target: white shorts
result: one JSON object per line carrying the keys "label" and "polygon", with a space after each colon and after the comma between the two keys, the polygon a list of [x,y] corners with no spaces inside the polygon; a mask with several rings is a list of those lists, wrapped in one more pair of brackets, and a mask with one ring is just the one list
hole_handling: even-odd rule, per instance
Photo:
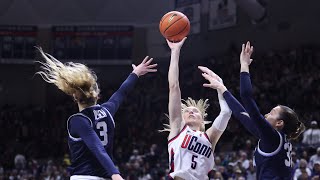
{"label": "white shorts", "polygon": [[83,175],[74,175],[70,177],[70,180],[108,180],[108,179],[95,176]]}

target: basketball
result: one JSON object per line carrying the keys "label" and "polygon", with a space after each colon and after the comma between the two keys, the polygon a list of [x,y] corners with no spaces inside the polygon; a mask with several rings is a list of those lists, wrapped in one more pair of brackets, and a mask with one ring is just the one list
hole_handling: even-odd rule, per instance
{"label": "basketball", "polygon": [[190,22],[188,18],[183,13],[176,11],[172,11],[167,13],[161,18],[161,20],[159,24],[159,29],[162,35],[167,39],[173,42],[178,42],[182,40],[183,38],[187,36],[190,30]]}

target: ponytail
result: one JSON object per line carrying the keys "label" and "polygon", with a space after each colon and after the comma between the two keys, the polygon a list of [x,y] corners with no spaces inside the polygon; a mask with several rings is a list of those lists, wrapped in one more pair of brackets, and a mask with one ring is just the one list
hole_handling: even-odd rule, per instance
{"label": "ponytail", "polygon": [[283,120],[284,122],[283,132],[286,134],[288,139],[291,140],[297,139],[301,133],[305,130],[305,126],[304,125],[299,119],[296,113],[290,108],[286,106],[280,105],[279,105],[281,109],[281,112],[279,116],[279,119]]}

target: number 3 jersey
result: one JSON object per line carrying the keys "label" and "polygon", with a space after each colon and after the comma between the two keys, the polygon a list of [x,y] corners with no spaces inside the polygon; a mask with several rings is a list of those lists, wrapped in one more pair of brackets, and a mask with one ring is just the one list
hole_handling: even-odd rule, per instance
{"label": "number 3 jersey", "polygon": [[214,163],[214,158],[212,150],[212,145],[206,133],[199,131],[194,131],[188,126],[186,124],[179,134],[170,140],[168,142],[169,161],[170,169],[169,176],[172,178],[179,177],[188,180],[203,180],[208,179],[208,173],[213,169]]}
{"label": "number 3 jersey", "polygon": [[97,159],[92,153],[81,138],[77,137],[73,137],[70,133],[69,128],[70,130],[70,120],[79,116],[83,117],[88,120],[91,126],[101,141],[104,148],[112,160],[113,144],[114,129],[115,127],[114,120],[109,111],[104,107],[100,105],[95,105],[90,107],[86,108],[80,112],[70,116],[67,122],[68,136],[68,143],[70,151],[72,165],[68,169],[72,175],[92,175],[102,177],[107,177],[106,171]]}
{"label": "number 3 jersey", "polygon": [[292,145],[286,138],[286,135],[281,132],[276,131],[279,133],[280,141],[278,148],[275,151],[271,152],[263,152],[259,147],[259,142],[258,144],[255,151],[254,155],[254,159],[257,169],[257,179],[263,179],[290,180],[292,175],[292,161],[291,157]]}

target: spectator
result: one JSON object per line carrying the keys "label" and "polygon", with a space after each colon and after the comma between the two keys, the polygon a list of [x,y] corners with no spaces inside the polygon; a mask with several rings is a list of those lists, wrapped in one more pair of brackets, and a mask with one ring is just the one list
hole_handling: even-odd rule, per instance
{"label": "spectator", "polygon": [[224,179],[221,173],[218,171],[219,172],[215,172],[213,178],[215,180],[224,180]]}
{"label": "spectator", "polygon": [[310,157],[309,164],[308,164],[311,169],[314,167],[315,162],[320,162],[320,147],[318,147],[316,153],[317,154],[315,154]]}
{"label": "spectator", "polygon": [[238,159],[238,163],[240,163],[240,168],[244,171],[246,171],[249,167],[249,160],[247,158],[247,153],[242,151],[240,151],[240,158]]}
{"label": "spectator", "polygon": [[314,164],[312,171],[312,178],[316,179],[314,178],[320,178],[320,161],[316,161]]}
{"label": "spectator", "polygon": [[249,180],[255,180],[256,178],[256,172],[253,162],[253,160],[250,160],[249,163],[249,167],[246,172],[246,179]]}
{"label": "spectator", "polygon": [[15,168],[18,170],[20,170],[25,169],[26,165],[26,161],[25,156],[21,154],[17,154],[14,159]]}
{"label": "spectator", "polygon": [[301,159],[300,162],[299,167],[300,168],[295,170],[293,180],[296,180],[301,179],[301,178],[306,176],[307,174],[307,177],[311,177],[311,171],[307,166],[307,161],[305,159]]}
{"label": "spectator", "polygon": [[299,163],[300,161],[297,156],[296,152],[293,151],[291,154],[292,160],[293,166],[292,164],[293,170],[295,170],[299,168]]}
{"label": "spectator", "polygon": [[306,130],[303,134],[303,138],[302,143],[308,146],[315,147],[319,146],[320,144],[320,129],[319,129],[317,121],[311,121],[310,128]]}

